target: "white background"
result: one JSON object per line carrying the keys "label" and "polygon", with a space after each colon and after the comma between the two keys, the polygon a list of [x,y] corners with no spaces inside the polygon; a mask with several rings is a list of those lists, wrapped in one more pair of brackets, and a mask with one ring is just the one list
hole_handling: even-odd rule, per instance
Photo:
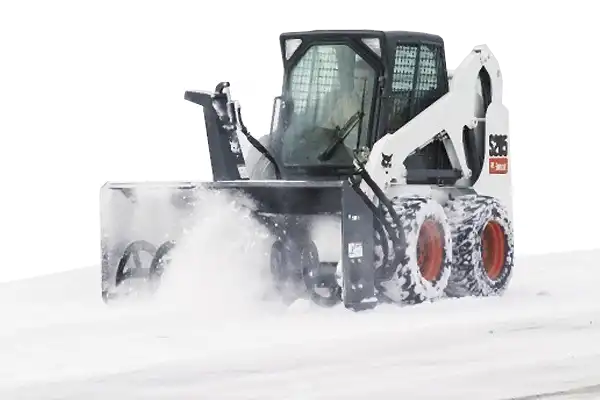
{"label": "white background", "polygon": [[0,280],[6,280],[99,264],[99,188],[107,180],[210,179],[201,108],[182,99],[185,89],[212,89],[220,80],[230,80],[234,97],[241,100],[246,124],[256,136],[268,129],[273,97],[279,93],[282,72],[278,36],[283,31],[336,28],[417,30],[438,34],[445,38],[448,66],[453,69],[476,44],[487,43],[499,59],[505,81],[505,100],[510,112],[511,144],[518,254],[597,247],[595,226],[600,222],[595,203],[599,134],[596,122],[599,89],[598,26],[594,2],[566,2],[561,5],[533,2],[398,1],[388,2],[317,1],[261,3],[257,2],[149,1],[48,2],[9,1],[0,4],[0,249],[2,256]]}

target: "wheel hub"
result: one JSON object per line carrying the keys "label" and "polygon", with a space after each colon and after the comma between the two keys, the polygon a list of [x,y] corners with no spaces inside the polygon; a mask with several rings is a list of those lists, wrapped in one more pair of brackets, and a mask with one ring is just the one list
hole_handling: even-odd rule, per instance
{"label": "wheel hub", "polygon": [[433,281],[438,278],[441,273],[444,255],[444,251],[443,234],[440,227],[435,221],[428,219],[422,224],[419,234],[419,238],[417,244],[417,261],[423,278],[429,281]]}
{"label": "wheel hub", "polygon": [[498,223],[490,220],[484,229],[482,236],[482,256],[485,270],[489,278],[494,280],[499,277],[503,269],[505,262],[505,256],[506,242],[503,227]]}

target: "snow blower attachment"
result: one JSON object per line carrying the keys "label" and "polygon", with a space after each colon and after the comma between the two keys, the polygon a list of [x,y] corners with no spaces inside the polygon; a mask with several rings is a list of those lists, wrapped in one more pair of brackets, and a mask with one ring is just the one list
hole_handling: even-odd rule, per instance
{"label": "snow blower attachment", "polygon": [[[281,34],[280,39],[284,71],[282,94],[275,99],[270,132],[255,139],[243,123],[239,102],[232,100],[229,83],[219,83],[213,92],[186,92],[184,98],[203,107],[213,182],[107,183],[101,190],[102,224],[102,294],[106,301],[130,292],[159,290],[161,277],[169,271],[170,256],[195,223],[193,216],[209,193],[225,193],[234,204],[243,206],[271,235],[269,267],[271,283],[286,302],[303,296],[328,307],[339,303],[355,311],[370,308],[383,301],[410,305],[444,297],[500,295],[507,288],[513,269],[513,241],[509,155],[508,113],[502,102],[502,79],[498,62],[486,46],[476,46],[453,72],[446,71],[443,39],[435,35],[398,31],[314,31]],[[338,238],[319,239],[319,227],[334,222]],[[242,151],[240,136],[248,140],[250,150]]]}

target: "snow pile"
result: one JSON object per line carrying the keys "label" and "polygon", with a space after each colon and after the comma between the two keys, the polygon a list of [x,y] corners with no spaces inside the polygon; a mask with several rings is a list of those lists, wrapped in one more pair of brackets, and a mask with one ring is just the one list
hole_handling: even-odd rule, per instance
{"label": "snow pile", "polygon": [[[263,312],[261,272],[266,267],[263,241],[247,228],[258,228],[245,211],[230,203],[231,197],[216,193],[206,195],[212,200],[197,208],[197,224],[174,254],[173,267],[155,301],[143,301],[123,306],[105,306],[100,299],[97,268],[0,286],[0,311],[4,320],[0,334],[0,399],[54,398],[73,399],[108,397],[158,399],[206,397],[235,399],[330,398],[358,399],[402,396],[423,399],[507,399],[536,393],[579,390],[597,396],[600,351],[597,344],[600,333],[600,293],[596,290],[600,275],[596,261],[600,253],[557,255],[518,261],[511,287],[503,297],[450,299],[406,308],[386,304],[368,312],[354,313],[343,308],[319,309],[301,302],[285,312]],[[229,238],[224,242],[213,239],[223,232]],[[550,396],[546,398],[580,398],[572,396]]]}
{"label": "snow pile", "polygon": [[261,299],[270,287],[268,279],[270,240],[268,231],[253,218],[249,209],[247,200],[228,192],[204,191],[198,195],[199,199],[192,214],[191,229],[179,240],[170,257],[171,261],[164,275],[157,298],[161,307],[175,307],[179,310],[189,310],[196,316],[218,315],[224,312],[230,313],[243,313],[258,309]]}

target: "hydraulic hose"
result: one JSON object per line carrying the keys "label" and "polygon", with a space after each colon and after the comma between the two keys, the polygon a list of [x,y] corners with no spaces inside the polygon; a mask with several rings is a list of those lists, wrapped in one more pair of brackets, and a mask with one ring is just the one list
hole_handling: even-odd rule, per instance
{"label": "hydraulic hose", "polygon": [[[402,223],[398,214],[395,210],[392,203],[383,192],[381,188],[377,184],[366,170],[363,164],[357,161],[358,165],[357,171],[366,184],[371,188],[378,199],[387,209],[389,214],[397,228],[395,230],[384,217],[379,222],[383,222],[388,229],[389,236],[393,243],[395,248],[403,252],[405,251],[406,243],[404,232],[402,228]],[[355,189],[364,200],[365,200],[376,216],[378,214],[372,209],[375,207],[362,190],[361,191],[357,183]],[[397,265],[399,261],[400,255],[395,251],[394,261],[393,265]]]}

